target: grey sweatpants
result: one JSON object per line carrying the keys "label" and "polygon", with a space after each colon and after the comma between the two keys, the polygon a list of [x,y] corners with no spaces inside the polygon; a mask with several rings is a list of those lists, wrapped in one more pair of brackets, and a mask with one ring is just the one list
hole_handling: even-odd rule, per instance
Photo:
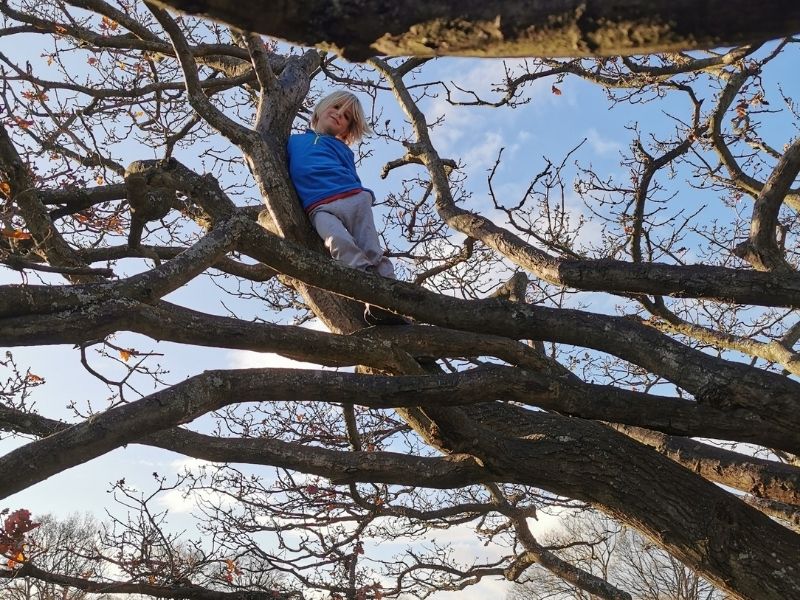
{"label": "grey sweatpants", "polygon": [[334,259],[354,268],[362,270],[374,270],[379,274],[388,278],[396,278],[391,261],[384,256],[374,222],[372,211],[372,195],[365,190],[356,194],[319,206],[309,215],[312,223]]}

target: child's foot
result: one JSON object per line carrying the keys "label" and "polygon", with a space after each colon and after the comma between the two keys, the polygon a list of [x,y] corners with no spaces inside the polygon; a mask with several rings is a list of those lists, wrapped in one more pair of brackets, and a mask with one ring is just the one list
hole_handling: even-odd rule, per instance
{"label": "child's foot", "polygon": [[410,321],[403,317],[390,312],[378,307],[366,304],[364,312],[364,319],[370,326],[402,326],[411,325]]}

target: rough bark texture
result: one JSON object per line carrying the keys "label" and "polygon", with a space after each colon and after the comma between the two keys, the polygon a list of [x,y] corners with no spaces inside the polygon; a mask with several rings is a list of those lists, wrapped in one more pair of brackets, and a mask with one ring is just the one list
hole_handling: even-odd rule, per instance
{"label": "rough bark texture", "polygon": [[388,1],[362,0],[264,3],[257,5],[221,0],[168,0],[162,4],[193,14],[200,14],[243,28],[301,44],[336,49],[352,60],[363,60],[376,54],[416,56],[451,55],[474,56],[605,56],[717,47],[756,42],[794,33],[800,29],[800,7],[791,0],[769,0],[759,5],[755,16],[752,3],[741,0],[676,0],[607,2],[603,0],[576,2],[570,0],[542,1],[482,2],[478,0]]}
{"label": "rough bark texture", "polygon": [[[210,461],[274,466],[342,488],[328,498],[347,496],[349,514],[360,514],[359,532],[377,518],[462,519],[502,515],[514,537],[504,564],[473,569],[469,575],[517,578],[536,562],[579,588],[608,600],[631,596],[539,545],[527,526],[536,504],[522,504],[502,486],[522,485],[526,496],[555,495],[591,504],[634,528],[737,599],[760,600],[794,599],[800,586],[800,536],[763,513],[796,520],[800,421],[797,344],[800,326],[782,327],[786,314],[773,318],[745,341],[671,313],[662,295],[766,307],[800,308],[800,276],[784,264],[776,233],[782,206],[795,207],[800,144],[788,146],[764,184],[740,174],[736,154],[726,151],[725,114],[749,77],[757,77],[753,46],[710,55],[693,63],[699,77],[721,72],[718,105],[703,129],[696,95],[694,123],[652,157],[640,143],[641,173],[620,195],[632,198],[629,237],[608,256],[630,247],[631,260],[593,260],[524,229],[502,227],[458,200],[457,162],[438,155],[414,94],[430,92],[402,79],[426,61],[370,61],[376,88],[391,90],[410,124],[401,140],[408,154],[394,166],[412,163],[425,171],[421,178],[436,243],[453,233],[465,236],[464,253],[489,252],[495,262],[520,271],[488,298],[484,289],[466,299],[349,269],[330,260],[303,213],[287,174],[285,144],[294,117],[303,113],[312,78],[332,66],[314,50],[276,59],[256,34],[233,32],[229,44],[195,44],[200,34],[150,3],[149,28],[101,0],[73,0],[70,5],[102,14],[103,35],[92,35],[71,19],[49,22],[0,3],[0,10],[26,33],[53,31],[94,49],[125,48],[159,73],[147,92],[164,102],[171,93],[189,103],[185,133],[198,123],[219,133],[240,153],[266,209],[238,208],[213,175],[199,175],[172,159],[108,166],[128,184],[66,197],[54,189],[38,191],[13,139],[0,129],[0,158],[4,253],[66,275],[72,285],[24,284],[0,286],[0,336],[8,346],[59,344],[89,345],[123,330],[188,345],[270,352],[323,365],[359,367],[357,373],[271,369],[208,371],[131,401],[70,424],[39,416],[24,401],[24,392],[40,377],[23,372],[15,383],[21,402],[0,404],[0,429],[40,437],[0,458],[0,498],[127,444],[142,443]],[[800,29],[800,10],[794,1],[761,4],[758,16],[742,1],[505,2],[498,6],[476,2],[280,2],[261,10],[245,3],[176,1],[169,4],[298,42],[336,47],[352,58],[374,53],[499,55],[616,54],[756,41]],[[648,261],[648,203],[660,171],[694,148],[698,138],[720,146],[720,169],[756,200],[750,231],[750,252],[741,254],[763,273],[726,266],[687,265],[667,252],[672,264]],[[282,300],[298,298],[334,332],[205,314],[163,299],[212,267],[259,282],[278,276]],[[578,73],[613,88],[601,70],[612,64],[640,87],[688,72],[691,54],[673,58],[601,60],[590,74],[579,61],[556,62],[549,74]],[[542,284],[623,295],[636,307],[625,316],[525,303],[530,277]],[[57,224],[89,222],[82,210],[125,197],[130,221],[127,248],[105,247],[107,228],[86,248],[73,248],[82,238]],[[212,590],[138,583],[103,588],[89,577],[62,578],[28,565],[0,571],[0,577],[34,577],[89,591],[135,592],[174,598],[235,598]],[[157,265],[133,276],[107,281],[77,270],[114,257],[149,257]],[[583,372],[545,354],[543,342],[614,358],[613,369]],[[198,239],[186,240],[185,229],[163,225],[177,246],[148,247],[146,229],[177,210],[199,227]],[[413,503],[392,505],[385,485],[456,490],[453,506],[419,508],[433,498],[422,491]],[[349,588],[317,588],[356,599],[356,537],[319,555],[352,574]],[[364,330],[360,314],[364,301],[426,324]],[[786,462],[755,459],[694,442],[690,435],[759,444]],[[314,408],[333,403],[328,431],[300,429],[305,416],[287,409],[295,401]],[[311,482],[282,489],[300,515],[320,487]],[[214,95],[221,84],[255,113],[221,110]],[[189,431],[185,424],[215,410],[220,436]],[[786,366],[786,374],[757,362],[735,362],[731,348]],[[247,480],[218,488],[245,504]],[[476,368],[444,375],[437,359],[453,360]],[[19,97],[40,102],[47,85],[34,81]],[[765,501],[748,503],[712,482],[723,483]],[[361,436],[365,422],[379,439],[377,446]],[[744,114],[761,100],[749,98],[736,109]],[[20,69],[8,86],[33,75]],[[319,503],[319,520],[336,510]],[[128,98],[101,91],[96,100]],[[394,443],[409,444],[410,452],[397,453]],[[358,413],[357,405],[384,410]],[[517,84],[506,74],[511,97]]]}

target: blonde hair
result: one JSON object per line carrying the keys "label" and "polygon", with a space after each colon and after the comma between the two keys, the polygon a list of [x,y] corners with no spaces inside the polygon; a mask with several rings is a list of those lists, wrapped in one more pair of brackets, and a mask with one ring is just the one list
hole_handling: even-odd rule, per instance
{"label": "blonde hair", "polygon": [[349,111],[351,116],[350,126],[343,136],[345,143],[350,144],[357,142],[363,137],[371,133],[371,129],[367,123],[365,115],[361,104],[358,98],[352,93],[345,91],[336,91],[321,99],[315,106],[311,116],[311,128],[315,128],[321,113],[332,106],[339,105],[341,110]]}

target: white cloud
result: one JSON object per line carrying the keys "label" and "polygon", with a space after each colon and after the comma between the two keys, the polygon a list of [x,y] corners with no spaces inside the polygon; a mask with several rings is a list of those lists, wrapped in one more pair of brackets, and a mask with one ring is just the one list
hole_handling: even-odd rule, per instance
{"label": "white cloud", "polygon": [[[455,106],[449,102],[444,91],[437,97],[424,101],[421,106],[430,124],[444,117],[444,122],[431,130],[431,136],[434,144],[443,156],[456,158],[462,156],[469,170],[485,169],[491,166],[500,147],[506,145],[506,158],[513,158],[519,150],[531,147],[530,137],[537,138],[525,129],[536,130],[544,109],[571,107],[576,103],[575,94],[552,94],[552,78],[546,78],[526,84],[523,97],[532,101],[530,105],[513,111],[506,107],[498,110],[483,106]],[[449,88],[454,102],[473,102],[477,99],[469,92],[473,92],[483,100],[490,102],[500,101],[504,94],[493,90],[498,84],[503,85],[507,76],[506,65],[512,77],[525,72],[523,60],[488,60],[475,63],[456,60],[439,61],[437,73]],[[570,86],[566,82],[558,86],[563,90]]]}
{"label": "white cloud", "polygon": [[461,140],[470,132],[479,129],[484,121],[480,115],[474,114],[475,110],[450,104],[443,96],[434,99],[425,109],[427,123],[432,123],[443,117],[444,123],[429,131],[433,142],[442,155],[458,154]]}
{"label": "white cloud", "polygon": [[158,500],[158,504],[173,513],[187,513],[191,512],[195,505],[195,499],[190,495],[186,495],[178,489],[172,489],[159,496]]}
{"label": "white cloud", "polygon": [[601,245],[603,233],[602,225],[598,222],[598,218],[590,213],[579,211],[571,211],[577,220],[576,212],[581,212],[584,216],[585,220],[576,240],[578,247],[588,248],[589,247],[597,247]]}
{"label": "white cloud", "polygon": [[[446,96],[443,92],[439,97],[433,99],[424,109],[428,122],[433,122],[444,116],[444,125],[435,128],[431,133],[434,143],[444,155],[459,155],[467,143],[472,144],[472,138],[484,131],[489,120],[498,116],[487,107],[455,106],[447,100]],[[464,90],[471,91],[478,95],[481,99],[492,102],[500,99],[503,95],[491,90],[496,84],[504,81],[506,75],[503,60],[469,61],[450,59],[439,62],[441,76],[451,90],[453,102],[472,102],[476,98],[468,93],[459,91],[453,84]],[[511,67],[522,61],[504,61]]]}
{"label": "white cloud", "polygon": [[175,460],[171,461],[169,466],[178,472],[188,471],[193,472],[197,471],[203,467],[214,463],[201,459],[186,456]]}
{"label": "white cloud", "polygon": [[503,144],[503,137],[495,131],[488,131],[483,134],[483,140],[472,146],[464,156],[464,160],[468,168],[472,171],[489,169],[494,163]]}
{"label": "white cloud", "polygon": [[609,138],[604,137],[594,128],[590,128],[586,135],[587,139],[592,150],[597,156],[605,157],[613,155],[616,156],[622,149],[622,144]]}
{"label": "white cloud", "polygon": [[272,353],[261,353],[249,351],[232,351],[229,357],[229,364],[230,368],[242,369],[251,368],[283,368],[306,369],[319,369],[320,365],[306,362],[298,361]]}
{"label": "white cloud", "polygon": [[[250,351],[242,351],[236,350],[229,352],[227,357],[228,367],[237,369],[258,368],[283,368],[306,369],[317,369],[324,368],[317,364],[294,360],[275,353],[262,353]],[[304,324],[303,327],[309,329],[317,331],[329,331],[321,321],[314,319]]]}
{"label": "white cloud", "polygon": [[[528,188],[529,182],[523,179],[517,179],[515,180],[501,180],[501,182],[494,181],[492,185],[493,190],[498,203],[502,206],[513,206],[520,202]],[[506,217],[503,213],[499,221],[494,221],[502,223],[506,222]],[[492,205],[487,196],[484,204]],[[498,172],[502,171],[504,168],[502,165]]]}
{"label": "white cloud", "polygon": [[171,489],[158,496],[158,504],[174,514],[182,514],[191,513],[199,501],[221,507],[228,507],[232,505],[232,501],[227,495],[210,490],[192,490],[186,493],[178,489]]}
{"label": "white cloud", "polygon": [[550,512],[537,511],[537,519],[527,519],[528,525],[534,536],[541,537],[547,534],[561,529],[561,523],[563,515],[569,514],[569,510],[564,510],[557,514],[553,514]]}

